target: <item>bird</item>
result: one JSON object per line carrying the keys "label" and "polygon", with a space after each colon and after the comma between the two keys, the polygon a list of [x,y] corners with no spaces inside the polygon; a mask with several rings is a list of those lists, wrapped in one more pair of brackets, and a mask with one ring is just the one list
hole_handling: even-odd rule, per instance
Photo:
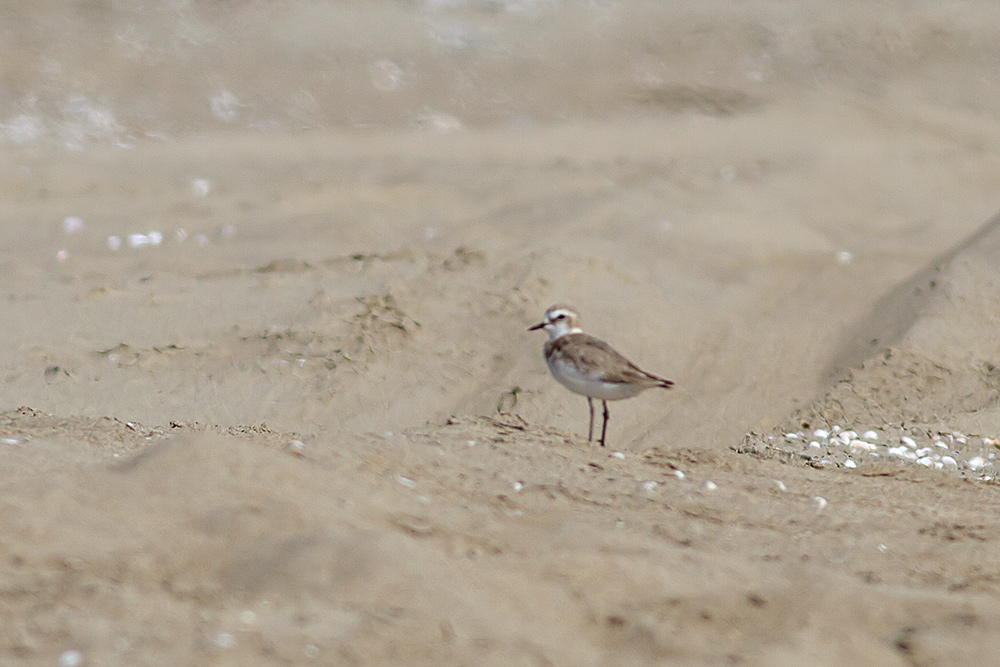
{"label": "bird", "polygon": [[542,322],[529,327],[528,331],[544,329],[549,337],[543,348],[545,360],[553,377],[569,390],[587,397],[590,414],[588,441],[593,441],[594,419],[594,399],[601,400],[603,407],[603,421],[599,445],[605,446],[609,411],[606,402],[634,397],[646,389],[655,388],[670,389],[675,383],[641,369],[602,340],[587,334],[580,327],[580,315],[572,306],[557,304],[546,309]]}

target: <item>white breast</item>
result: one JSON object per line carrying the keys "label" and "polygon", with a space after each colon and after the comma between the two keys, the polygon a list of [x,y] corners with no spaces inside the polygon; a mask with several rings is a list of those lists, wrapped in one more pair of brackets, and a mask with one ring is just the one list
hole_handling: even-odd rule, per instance
{"label": "white breast", "polygon": [[606,382],[599,379],[596,374],[591,374],[580,372],[575,365],[556,358],[548,358],[547,363],[549,368],[555,379],[568,389],[576,393],[594,398],[605,400],[619,400],[633,397],[648,387],[636,384]]}

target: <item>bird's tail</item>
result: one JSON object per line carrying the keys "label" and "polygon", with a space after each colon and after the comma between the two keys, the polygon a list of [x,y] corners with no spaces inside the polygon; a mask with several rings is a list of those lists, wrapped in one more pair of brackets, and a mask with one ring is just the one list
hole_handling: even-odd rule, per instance
{"label": "bird's tail", "polygon": [[654,387],[666,389],[670,389],[674,386],[674,382],[652,374],[647,372],[643,371],[643,373],[650,381],[654,383],[653,386]]}

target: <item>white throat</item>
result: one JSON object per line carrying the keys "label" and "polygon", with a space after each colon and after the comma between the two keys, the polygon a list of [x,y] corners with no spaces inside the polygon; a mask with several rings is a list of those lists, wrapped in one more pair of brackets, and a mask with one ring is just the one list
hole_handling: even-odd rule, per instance
{"label": "white throat", "polygon": [[567,320],[559,320],[546,323],[544,327],[548,335],[550,340],[555,340],[567,334],[583,333],[582,329]]}

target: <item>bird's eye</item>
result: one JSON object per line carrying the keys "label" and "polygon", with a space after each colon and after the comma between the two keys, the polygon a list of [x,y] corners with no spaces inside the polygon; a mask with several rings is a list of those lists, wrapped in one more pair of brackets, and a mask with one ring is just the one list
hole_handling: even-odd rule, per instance
{"label": "bird's eye", "polygon": [[559,320],[565,319],[565,314],[558,314],[554,319],[558,321]]}

